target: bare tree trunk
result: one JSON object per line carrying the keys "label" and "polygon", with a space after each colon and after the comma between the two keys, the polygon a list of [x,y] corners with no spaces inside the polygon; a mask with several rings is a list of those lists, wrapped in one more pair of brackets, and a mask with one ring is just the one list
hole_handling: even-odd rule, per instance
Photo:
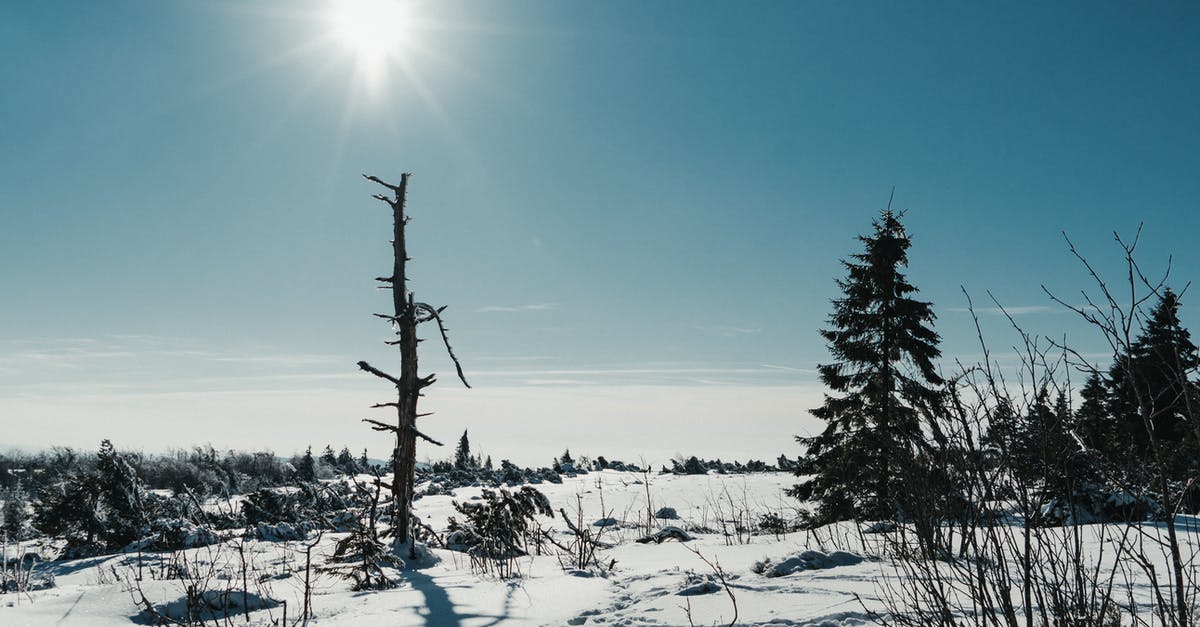
{"label": "bare tree trunk", "polygon": [[398,543],[404,544],[409,541],[411,518],[412,488],[415,469],[415,446],[418,356],[417,352],[416,319],[412,298],[407,289],[406,264],[408,260],[405,236],[406,217],[404,213],[409,173],[402,173],[400,186],[395,190],[395,200],[391,203],[394,223],[393,242],[394,259],[392,279],[393,309],[398,332],[401,357],[401,371],[398,392],[396,446],[393,458],[393,472],[392,489],[395,511],[394,535]]}
{"label": "bare tree trunk", "polygon": [[[450,347],[447,332],[440,317],[442,309],[416,301],[407,286],[406,264],[409,259],[406,248],[405,228],[409,219],[405,212],[407,186],[410,174],[402,173],[400,185],[392,185],[372,176],[364,177],[391,190],[392,198],[378,193],[374,197],[388,204],[393,210],[393,268],[391,276],[375,279],[392,290],[393,311],[390,315],[374,314],[391,322],[399,338],[388,343],[399,347],[401,355],[401,370],[398,378],[371,367],[367,362],[358,362],[360,368],[392,383],[397,391],[396,401],[378,404],[373,407],[393,407],[396,411],[396,421],[394,425],[366,418],[375,430],[393,432],[395,439],[392,460],[393,474],[391,484],[394,512],[392,531],[397,546],[411,543],[412,507],[416,454],[416,441],[418,437],[441,447],[441,443],[421,433],[416,426],[418,400],[422,389],[435,383],[435,375],[418,376],[417,325],[422,322],[436,321],[448,352],[455,364],[459,378],[469,387],[456,357]],[[410,555],[415,555],[415,546],[410,546]]]}

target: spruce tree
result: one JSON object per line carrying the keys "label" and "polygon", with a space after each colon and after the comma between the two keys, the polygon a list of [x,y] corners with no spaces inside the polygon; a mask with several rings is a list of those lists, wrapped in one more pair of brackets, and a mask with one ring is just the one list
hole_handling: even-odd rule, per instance
{"label": "spruce tree", "polygon": [[1044,497],[1069,500],[1078,480],[1076,458],[1079,449],[1077,441],[1072,437],[1073,417],[1065,393],[1060,392],[1052,404],[1049,392],[1044,386],[1037,394],[1022,420],[1018,421],[1018,428],[1010,445],[1013,472],[1017,474],[1023,485],[1036,486]]}
{"label": "spruce tree", "polygon": [[316,480],[316,461],[313,456],[311,446],[308,446],[304,454],[300,459],[297,465],[297,473],[299,481],[311,482]]}
{"label": "spruce tree", "polygon": [[331,446],[327,444],[324,449],[320,457],[320,461],[326,466],[332,468],[337,465],[337,458]]}
{"label": "spruce tree", "polygon": [[0,510],[0,530],[7,534],[9,540],[23,540],[27,538],[28,522],[29,516],[27,511],[28,503],[28,497],[22,489],[19,481],[16,486],[7,490],[3,496],[4,506]]}
{"label": "spruce tree", "polygon": [[1079,437],[1088,448],[1106,457],[1110,456],[1119,444],[1117,427],[1109,410],[1109,387],[1104,377],[1096,371],[1089,375],[1080,392],[1081,403],[1076,413],[1076,427]]}
{"label": "spruce tree", "polygon": [[468,431],[465,429],[460,439],[455,452],[454,465],[455,469],[461,470],[465,470],[474,466],[470,453],[470,446],[468,436]]}
{"label": "spruce tree", "polygon": [[101,544],[106,527],[101,499],[102,490],[96,475],[89,472],[71,471],[55,483],[44,487],[40,492],[33,525],[38,531],[49,536],[65,537],[72,553],[81,549],[85,555],[104,548]]}
{"label": "spruce tree", "polygon": [[1180,303],[1177,295],[1168,287],[1150,314],[1139,335],[1130,347],[1128,355],[1118,359],[1110,371],[1109,380],[1111,391],[1109,408],[1121,440],[1110,452],[1114,463],[1136,468],[1159,453],[1163,456],[1162,462],[1170,477],[1177,479],[1196,469],[1200,448],[1197,443],[1200,431],[1200,389],[1189,378],[1200,365],[1200,355],[1187,330],[1182,327],[1178,314]]}
{"label": "spruce tree", "polygon": [[347,447],[342,448],[337,457],[337,467],[346,474],[351,475],[356,474],[359,470],[353,456]]}
{"label": "spruce tree", "polygon": [[907,267],[907,251],[912,243],[898,216],[889,207],[873,222],[874,234],[858,237],[865,249],[843,261],[848,277],[837,282],[844,296],[834,300],[829,329],[820,331],[835,361],[817,367],[822,382],[837,395],[826,394],[824,404],[810,413],[828,423],[820,436],[796,438],[808,449],[795,472],[808,478],[788,491],[791,496],[819,503],[818,519],[890,518],[903,511],[911,484],[905,480],[918,477],[920,468],[913,460],[927,448],[921,422],[922,413],[936,410],[941,400],[938,386],[943,383],[932,362],[940,356],[939,337],[932,327],[935,317],[930,303],[913,299],[917,290],[900,270]]}
{"label": "spruce tree", "polygon": [[144,490],[135,470],[125,457],[116,451],[111,442],[105,438],[97,454],[97,467],[98,483],[102,491],[102,500],[106,508],[106,519],[104,538],[110,548],[116,548],[138,539],[148,524],[144,503]]}

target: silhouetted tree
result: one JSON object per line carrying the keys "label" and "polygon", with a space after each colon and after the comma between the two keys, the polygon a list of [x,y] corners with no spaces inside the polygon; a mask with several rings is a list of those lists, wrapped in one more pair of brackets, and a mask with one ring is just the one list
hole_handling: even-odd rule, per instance
{"label": "silhouetted tree", "polygon": [[105,541],[111,547],[119,547],[139,538],[141,533],[148,523],[144,505],[144,491],[136,472],[124,456],[116,451],[110,441],[106,439],[101,442],[101,447],[97,454],[97,472],[99,483],[103,492],[103,500],[106,507],[105,525]]}
{"label": "silhouetted tree", "polygon": [[[394,515],[392,531],[398,545],[409,544],[412,520],[411,512],[416,461],[416,439],[420,438],[436,445],[442,445],[417,429],[418,401],[421,391],[435,382],[434,374],[418,376],[417,325],[426,322],[436,322],[446,349],[455,365],[459,379],[469,388],[460,365],[450,346],[446,329],[441,317],[444,306],[439,308],[417,301],[408,287],[406,269],[409,259],[406,246],[406,226],[409,220],[405,213],[407,187],[410,175],[403,172],[399,186],[390,184],[376,177],[364,175],[366,179],[383,186],[392,193],[391,197],[379,193],[373,197],[388,204],[393,214],[393,266],[390,276],[376,278],[384,288],[391,289],[393,309],[392,314],[375,314],[391,323],[399,339],[387,343],[398,346],[401,354],[400,376],[394,376],[373,367],[365,361],[358,362],[359,368],[389,382],[397,391],[396,401],[377,404],[376,408],[389,407],[395,409],[396,419],[394,424],[372,419],[365,419],[375,430],[391,432],[396,440],[392,456],[392,471],[391,487]],[[415,556],[416,547],[412,543],[409,556]]]}
{"label": "silhouetted tree", "polygon": [[908,265],[907,251],[912,243],[898,217],[889,207],[874,223],[873,235],[858,237],[865,249],[844,262],[848,278],[837,282],[844,296],[834,300],[829,329],[821,331],[836,361],[818,366],[820,378],[837,396],[826,395],[824,404],[810,413],[828,423],[820,436],[796,438],[808,449],[795,472],[808,478],[788,491],[793,497],[819,502],[819,517],[830,521],[855,517],[890,518],[904,510],[907,479],[918,477],[920,468],[913,462],[926,447],[921,413],[934,411],[939,404],[941,379],[932,363],[940,354],[931,304],[912,298],[917,291],[900,270]]}
{"label": "silhouetted tree", "polygon": [[320,461],[329,468],[333,468],[337,466],[337,458],[331,446],[327,444],[324,449],[320,457]]}
{"label": "silhouetted tree", "polygon": [[352,455],[347,447],[343,447],[343,449],[337,454],[336,465],[343,473],[352,475],[357,473],[359,469]]}
{"label": "silhouetted tree", "polygon": [[[1200,409],[1200,390],[1190,378],[1200,364],[1200,357],[1188,331],[1182,327],[1178,316],[1179,298],[1170,288],[1166,288],[1155,307],[1151,310],[1141,332],[1131,345],[1127,359],[1118,359],[1110,371],[1109,380],[1111,391],[1109,409],[1121,440],[1108,451],[1113,462],[1140,467],[1145,459],[1152,456],[1155,442],[1163,459],[1169,477],[1179,480],[1195,469],[1200,450],[1197,445],[1198,429],[1195,419]],[[1139,410],[1140,404],[1145,406],[1145,412]]]}
{"label": "silhouetted tree", "polygon": [[1109,388],[1103,376],[1097,372],[1091,372],[1080,391],[1081,402],[1076,413],[1076,430],[1085,446],[1110,459],[1119,445],[1118,427],[1109,410]]}
{"label": "silhouetted tree", "polygon": [[310,482],[316,480],[316,461],[313,456],[311,446],[308,446],[303,456],[301,457],[297,466],[297,476],[302,481]]}
{"label": "silhouetted tree", "polygon": [[471,457],[470,451],[470,447],[467,430],[464,430],[455,452],[454,463],[455,469],[464,470],[475,466]]}

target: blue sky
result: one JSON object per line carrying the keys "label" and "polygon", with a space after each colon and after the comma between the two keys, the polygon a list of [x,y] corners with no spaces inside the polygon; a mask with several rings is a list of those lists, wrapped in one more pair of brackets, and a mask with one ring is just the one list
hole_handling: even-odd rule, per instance
{"label": "blue sky", "polygon": [[[1143,260],[1157,268],[1173,253],[1178,286],[1199,275],[1200,179],[1200,8],[1194,3],[1018,3],[418,2],[407,5],[394,61],[376,83],[363,79],[352,48],[333,37],[327,1],[225,2],[126,0],[121,2],[5,3],[0,9],[0,120],[0,291],[0,422],[12,444],[92,446],[101,437],[149,449],[203,442],[290,452],[308,442],[386,449],[357,419],[389,391],[353,369],[360,358],[386,368],[397,358],[380,344],[388,330],[368,315],[389,306],[370,281],[389,267],[389,216],[360,172],[391,178],[412,170],[411,280],[419,299],[445,305],[456,348],[478,389],[461,392],[445,377],[427,400],[440,413],[426,429],[450,439],[466,427],[497,456],[536,461],[565,446],[613,457],[792,453],[791,435],[813,427],[806,410],[821,398],[811,369],[826,356],[819,336],[841,266],[893,188],[914,239],[909,277],[935,305],[947,356],[978,353],[959,285],[983,300],[989,289],[1036,332],[1069,336],[1087,351],[1098,348],[1087,329],[1049,304],[1039,285],[1074,295],[1087,281],[1062,244],[1063,229],[1106,271],[1118,270],[1111,231],[1131,233],[1144,221]],[[446,361],[427,343],[424,364],[448,375]],[[995,317],[984,320],[1002,346],[1010,341]],[[1198,318],[1185,295],[1185,324]]]}

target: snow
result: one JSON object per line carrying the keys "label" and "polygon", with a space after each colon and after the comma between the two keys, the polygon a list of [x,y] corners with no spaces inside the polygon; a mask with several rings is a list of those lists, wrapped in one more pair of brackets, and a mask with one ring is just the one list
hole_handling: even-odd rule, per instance
{"label": "snow", "polygon": [[[796,478],[786,473],[678,476],[606,471],[565,478],[563,484],[538,484],[553,506],[588,523],[612,517],[617,524],[589,528],[612,547],[602,552],[604,563],[615,560],[615,567],[602,573],[564,569],[555,555],[530,556],[519,560],[520,577],[508,580],[473,573],[465,554],[433,548],[429,562],[397,572],[397,589],[354,593],[349,583],[328,573],[311,571],[313,625],[397,626],[590,625],[727,625],[734,619],[734,605],[720,580],[722,574],[736,600],[737,624],[846,627],[875,624],[859,602],[879,610],[877,582],[895,572],[888,561],[871,558],[874,535],[863,535],[847,523],[812,532],[752,534],[735,531],[731,520],[755,526],[759,516],[770,511],[793,517],[799,504],[781,494]],[[223,543],[172,554],[128,554],[38,565],[36,570],[54,574],[56,587],[24,595],[0,594],[0,626],[114,627],[140,621],[140,609],[117,576],[132,576],[141,560],[144,592],[156,605],[179,602],[185,593],[179,579],[160,580],[155,573],[178,566],[180,556],[187,558],[186,567],[213,572],[214,588],[241,590],[238,544],[269,597],[286,603],[289,624],[299,616],[303,592],[306,541],[227,540]],[[437,530],[444,530],[454,505],[479,494],[481,488],[458,488],[452,494],[418,498],[414,511]],[[693,536],[693,541],[640,544],[634,541],[666,526],[653,515],[666,506],[676,509],[680,520],[672,522]],[[325,533],[312,551],[314,564],[321,566],[342,534]],[[266,625],[282,616],[283,606],[249,611],[251,625]],[[563,520],[538,517],[539,524],[565,534]],[[247,625],[241,609],[234,610],[232,625]],[[1188,532],[1194,548],[1196,531]],[[247,589],[260,590],[252,580]]]}

